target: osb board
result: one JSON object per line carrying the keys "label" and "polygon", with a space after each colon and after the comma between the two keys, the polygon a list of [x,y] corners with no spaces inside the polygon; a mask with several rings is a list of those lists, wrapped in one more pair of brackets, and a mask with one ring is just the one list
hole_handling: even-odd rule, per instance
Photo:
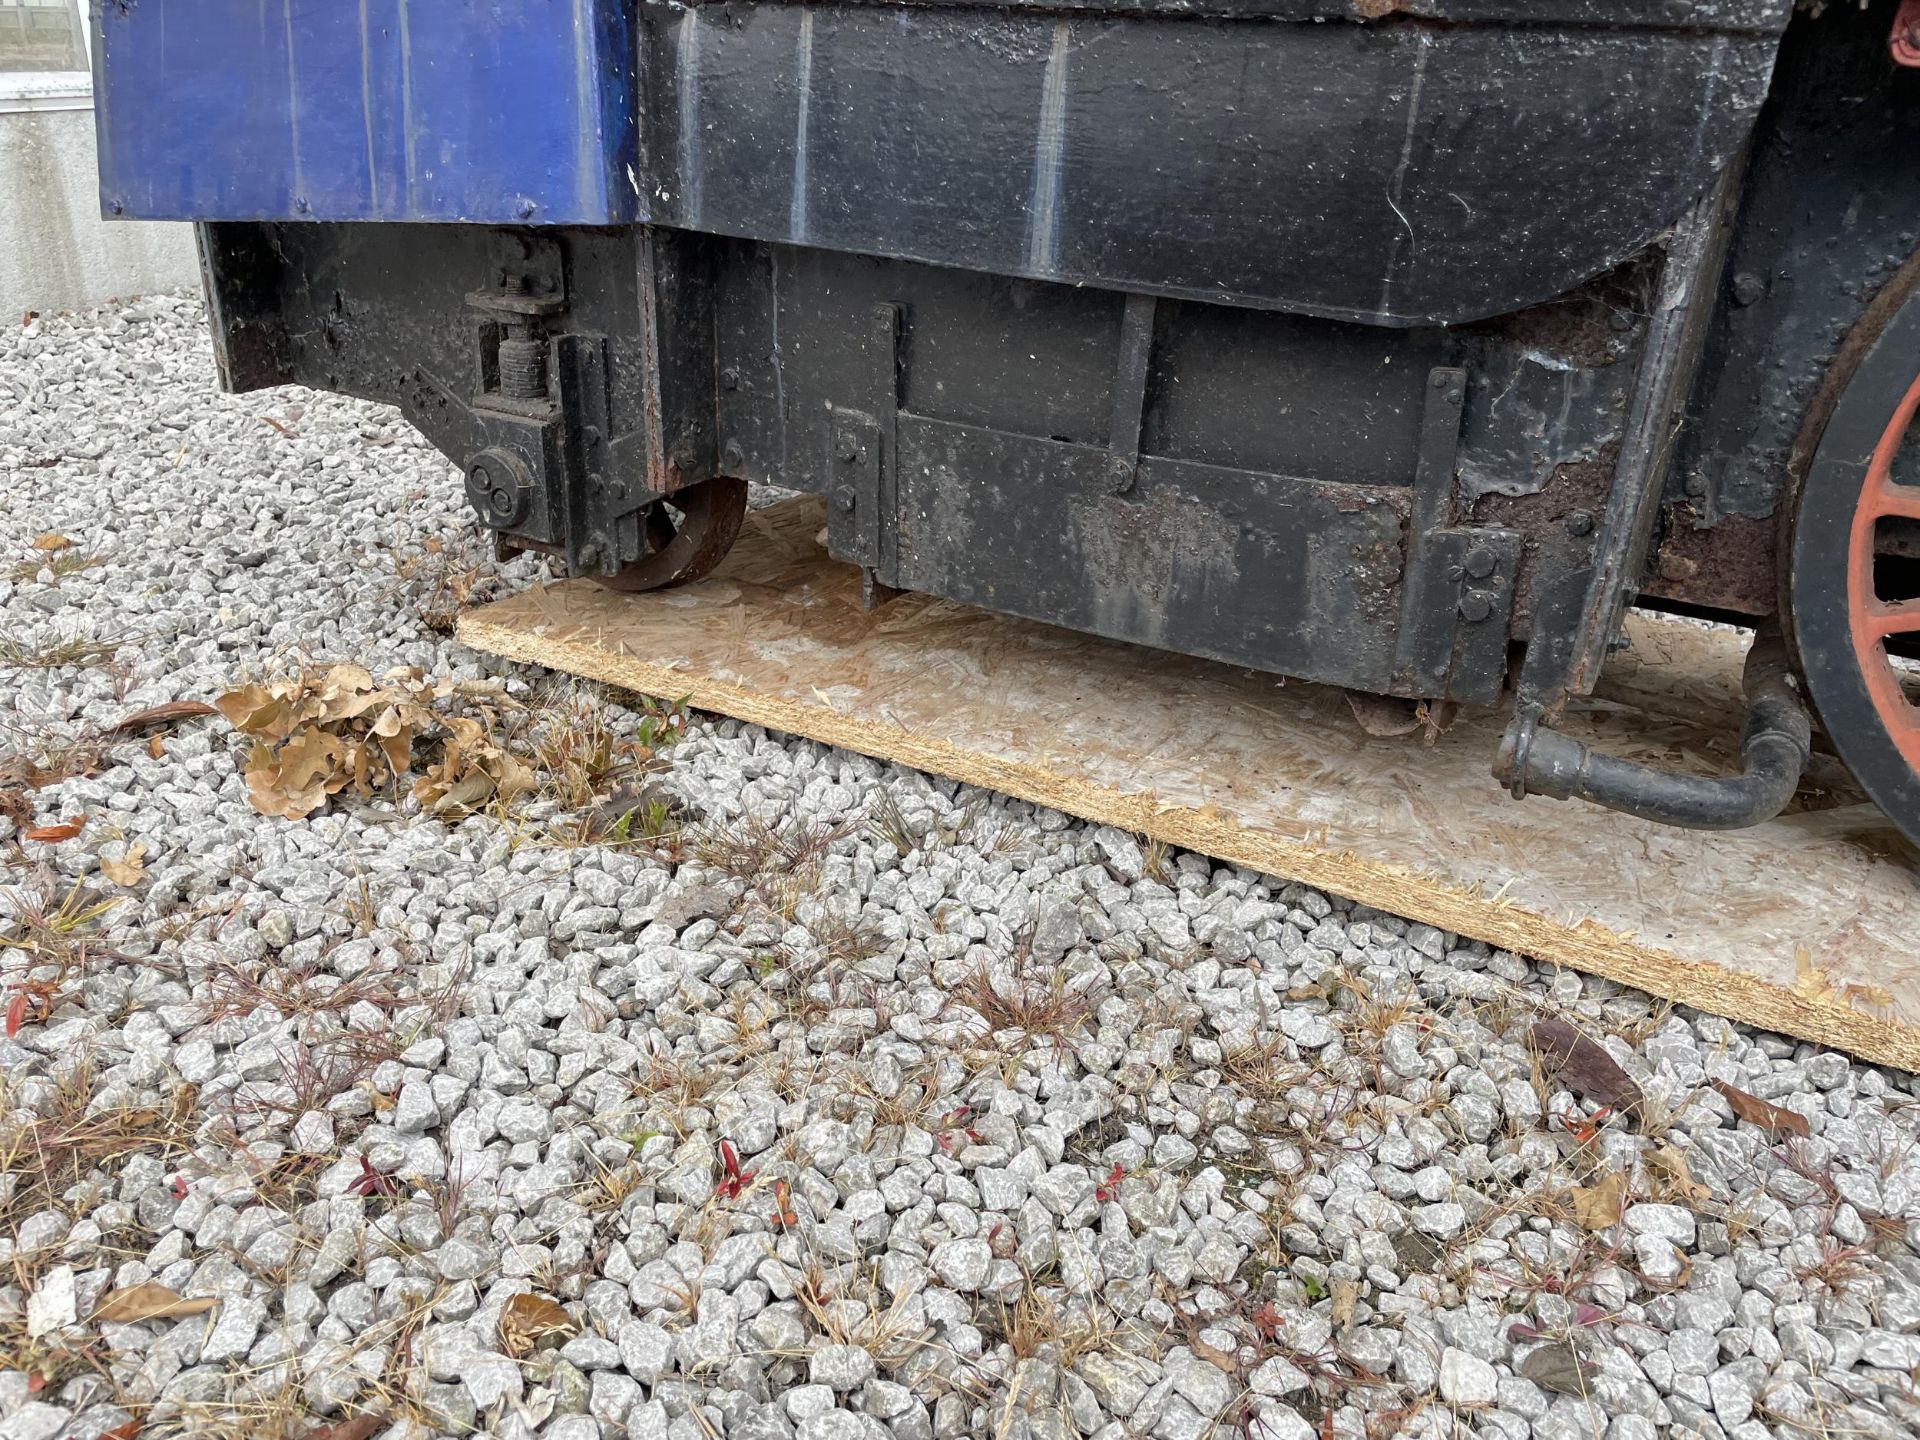
{"label": "osb board", "polygon": [[[864,612],[857,571],[823,555],[817,504],[802,499],[756,513],[717,575],[685,589],[622,597],[581,582],[536,589],[464,616],[459,637],[481,650],[586,676],[967,781],[1344,895],[1385,910],[1886,1063],[1920,1069],[1920,858],[1875,811],[1836,789],[1762,827],[1720,835],[1672,830],[1582,804],[1509,800],[1488,772],[1504,719],[1495,713],[1465,715],[1438,743],[1366,737],[1339,691],[1113,642],[911,594]],[[1636,619],[1635,646],[1578,721],[1618,753],[1712,770],[1730,761],[1733,724],[1702,728],[1701,717],[1735,716],[1738,655],[1697,627]]]}

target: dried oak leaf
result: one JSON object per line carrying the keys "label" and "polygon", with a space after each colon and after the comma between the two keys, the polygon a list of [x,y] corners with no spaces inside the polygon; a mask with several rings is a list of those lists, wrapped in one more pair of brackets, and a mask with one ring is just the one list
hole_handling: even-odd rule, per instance
{"label": "dried oak leaf", "polygon": [[147,850],[145,843],[137,841],[127,847],[120,859],[100,858],[99,865],[102,874],[113,883],[128,888],[136,886],[145,876],[144,860]]}
{"label": "dried oak leaf", "polygon": [[220,1304],[219,1297],[185,1298],[172,1289],[158,1284],[147,1283],[116,1290],[105,1297],[91,1318],[97,1321],[129,1323],[158,1318],[174,1318],[202,1313]]}
{"label": "dried oak leaf", "polygon": [[1793,1111],[1773,1104],[1721,1080],[1714,1079],[1709,1082],[1713,1088],[1726,1098],[1738,1119],[1759,1126],[1767,1131],[1771,1140],[1777,1140],[1786,1134],[1806,1138],[1810,1133],[1809,1124],[1805,1117]]}
{"label": "dried oak leaf", "polygon": [[1559,1393],[1582,1397],[1588,1393],[1587,1383],[1598,1367],[1581,1359],[1569,1344],[1561,1342],[1541,1346],[1523,1359],[1517,1367],[1521,1375],[1545,1389]]}
{"label": "dried oak leaf", "polygon": [[571,1334],[575,1328],[574,1322],[562,1306],[549,1299],[530,1292],[512,1296],[503,1307],[499,1322],[499,1332],[503,1350],[514,1358],[522,1358],[544,1337]]}
{"label": "dried oak leaf", "polygon": [[76,542],[61,534],[50,532],[39,535],[33,540],[31,549],[43,553],[56,553],[73,547]]}
{"label": "dried oak leaf", "polygon": [[1613,1171],[1591,1186],[1575,1188],[1572,1193],[1576,1221],[1585,1229],[1592,1231],[1604,1229],[1618,1223],[1624,1203],[1626,1184],[1625,1172]]}
{"label": "dried oak leaf", "polygon": [[1562,1019],[1544,1019],[1530,1026],[1526,1038],[1529,1046],[1554,1066],[1558,1080],[1572,1090],[1600,1104],[1638,1113],[1644,1102],[1643,1091],[1602,1046]]}
{"label": "dried oak leaf", "polygon": [[276,750],[266,745],[255,745],[245,768],[250,801],[260,813],[294,819],[304,818],[325,804],[329,795],[345,787],[349,774],[339,766],[344,748],[339,738],[317,729],[306,729],[294,735]]}
{"label": "dried oak leaf", "polygon": [[1671,1145],[1663,1145],[1649,1152],[1646,1157],[1647,1168],[1657,1179],[1668,1197],[1686,1206],[1693,1207],[1706,1203],[1712,1198],[1708,1187],[1692,1176],[1684,1152]]}

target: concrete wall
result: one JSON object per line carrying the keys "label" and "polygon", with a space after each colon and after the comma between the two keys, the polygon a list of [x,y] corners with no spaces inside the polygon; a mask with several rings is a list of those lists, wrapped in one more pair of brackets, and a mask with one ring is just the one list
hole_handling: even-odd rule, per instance
{"label": "concrete wall", "polygon": [[0,112],[0,323],[18,323],[21,312],[78,308],[111,298],[199,284],[191,228],[186,225],[102,220],[99,215],[93,112],[88,108]]}

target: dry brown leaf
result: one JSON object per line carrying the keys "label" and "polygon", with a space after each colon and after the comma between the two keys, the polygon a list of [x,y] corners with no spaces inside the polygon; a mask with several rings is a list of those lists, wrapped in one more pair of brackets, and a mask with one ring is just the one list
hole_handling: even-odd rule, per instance
{"label": "dry brown leaf", "polygon": [[1644,1102],[1643,1092],[1603,1047],[1564,1020],[1546,1018],[1530,1026],[1526,1037],[1528,1045],[1555,1066],[1556,1078],[1567,1087],[1600,1104],[1623,1110],[1638,1110]]}
{"label": "dry brown leaf", "polygon": [[84,828],[87,817],[83,814],[67,821],[33,827],[25,832],[24,839],[46,843],[59,843],[77,837]]}
{"label": "dry brown leaf", "polygon": [[220,1304],[219,1297],[184,1298],[169,1287],[148,1283],[116,1290],[105,1297],[92,1318],[97,1321],[131,1323],[157,1318],[174,1318],[202,1313]]}
{"label": "dry brown leaf", "polygon": [[1196,1357],[1207,1361],[1230,1375],[1237,1376],[1240,1368],[1235,1356],[1196,1335],[1188,1336],[1188,1345],[1191,1351]]}
{"label": "dry brown leaf", "polygon": [[164,732],[156,732],[149,740],[146,748],[150,758],[159,759],[165,755],[165,746],[166,736]]}
{"label": "dry brown leaf", "polygon": [[1331,1320],[1336,1329],[1344,1329],[1352,1322],[1359,1294],[1358,1282],[1351,1279],[1334,1279],[1330,1281],[1331,1301]]}
{"label": "dry brown leaf", "polygon": [[186,720],[216,713],[215,707],[205,702],[196,700],[182,700],[151,706],[128,714],[108,729],[108,735],[128,735],[155,728],[170,726]]}
{"label": "dry brown leaf", "polygon": [[1619,1223],[1625,1196],[1626,1180],[1624,1172],[1614,1170],[1591,1186],[1574,1188],[1572,1195],[1576,1221],[1585,1229],[1597,1231]]}
{"label": "dry brown leaf", "polygon": [[1738,1119],[1757,1125],[1768,1131],[1770,1139],[1776,1140],[1787,1134],[1806,1138],[1810,1133],[1809,1123],[1802,1115],[1771,1103],[1723,1081],[1714,1079],[1709,1082],[1713,1088],[1726,1098]]}
{"label": "dry brown leaf", "polygon": [[1684,1152],[1669,1144],[1650,1151],[1646,1157],[1648,1168],[1658,1179],[1666,1194],[1683,1205],[1693,1207],[1709,1202],[1712,1194],[1707,1187],[1692,1176]]}
{"label": "dry brown leaf", "polygon": [[573,1333],[575,1324],[563,1307],[550,1299],[531,1293],[523,1293],[511,1297],[502,1309],[499,1326],[501,1345],[508,1355],[518,1359],[528,1353],[540,1338]]}
{"label": "dry brown leaf", "polygon": [[245,765],[250,801],[263,813],[297,819],[312,814],[349,786],[363,797],[419,768],[413,792],[435,811],[462,813],[533,788],[533,770],[493,739],[491,711],[479,718],[441,713],[435,706],[461,692],[451,679],[430,679],[417,667],[396,667],[376,681],[361,665],[340,664],[288,678],[239,686],[218,697],[214,706],[234,727],[258,740]]}
{"label": "dry brown leaf", "polygon": [[1548,1390],[1574,1396],[1586,1396],[1587,1382],[1597,1371],[1597,1366],[1582,1360],[1569,1343],[1559,1342],[1542,1346],[1530,1353],[1518,1366],[1521,1375]]}
{"label": "dry brown leaf", "polygon": [[321,1426],[308,1432],[303,1440],[367,1440],[387,1427],[390,1422],[390,1416],[384,1412],[370,1412],[352,1418]]}
{"label": "dry brown leaf", "polygon": [[73,547],[76,542],[61,534],[51,532],[38,535],[32,542],[32,549],[44,553],[56,553]]}
{"label": "dry brown leaf", "polygon": [[122,857],[117,860],[102,858],[98,864],[102,874],[113,883],[131,889],[145,878],[144,860],[147,850],[145,843],[136,841],[126,849]]}

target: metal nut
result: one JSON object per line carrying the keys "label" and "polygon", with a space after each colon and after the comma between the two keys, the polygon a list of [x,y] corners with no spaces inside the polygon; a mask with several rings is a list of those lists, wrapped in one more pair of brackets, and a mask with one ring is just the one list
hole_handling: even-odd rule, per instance
{"label": "metal nut", "polygon": [[834,502],[843,511],[850,512],[855,508],[856,498],[854,490],[849,486],[840,486],[834,492]]}

